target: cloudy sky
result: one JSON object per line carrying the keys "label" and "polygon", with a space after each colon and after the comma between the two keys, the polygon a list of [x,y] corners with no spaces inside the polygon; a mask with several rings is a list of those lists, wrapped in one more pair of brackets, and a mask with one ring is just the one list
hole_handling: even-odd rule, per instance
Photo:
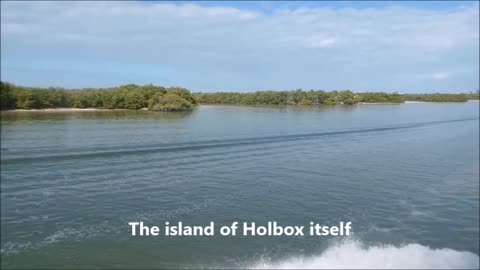
{"label": "cloudy sky", "polygon": [[1,80],[27,86],[104,87],[130,83],[143,84],[150,83],[168,86],[177,85],[186,87],[194,91],[238,91],[308,89],[368,91],[432,92],[456,92],[476,90],[479,86],[479,2],[294,2],[151,2],[9,2],[1,1]]}

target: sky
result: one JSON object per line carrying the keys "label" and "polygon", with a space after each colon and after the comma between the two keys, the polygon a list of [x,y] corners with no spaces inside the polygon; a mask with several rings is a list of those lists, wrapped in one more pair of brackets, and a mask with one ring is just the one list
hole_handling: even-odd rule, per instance
{"label": "sky", "polygon": [[479,5],[477,1],[408,1],[404,2],[372,1],[309,1],[305,2],[271,1],[254,2],[198,1],[179,2],[167,1],[106,2],[92,1],[53,2],[1,1],[1,80],[26,86],[79,88],[90,87],[107,87],[133,83],[185,87],[196,92],[239,91],[312,89],[321,90],[381,91],[409,93],[454,92],[476,91],[479,87]]}

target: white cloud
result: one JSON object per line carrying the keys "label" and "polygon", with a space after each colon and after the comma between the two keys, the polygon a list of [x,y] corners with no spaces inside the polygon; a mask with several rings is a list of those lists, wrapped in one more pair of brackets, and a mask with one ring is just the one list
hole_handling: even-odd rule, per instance
{"label": "white cloud", "polygon": [[[226,88],[231,89],[297,87],[329,88],[355,87],[387,89],[387,83],[402,84],[400,88],[419,87],[404,81],[389,81],[400,73],[406,76],[410,73],[427,74],[437,66],[446,66],[476,71],[478,67],[479,19],[478,4],[447,10],[431,10],[397,7],[360,9],[346,8],[277,8],[265,13],[254,10],[226,7],[208,7],[195,4],[178,4],[130,2],[25,2],[1,1],[1,33],[2,57],[12,62],[18,58],[73,59],[109,61],[163,66],[175,71],[172,78],[173,84],[185,84],[195,89],[209,89]],[[439,72],[431,78],[448,80],[452,77]],[[2,75],[9,76],[8,68],[2,59]],[[215,83],[204,78],[215,76],[219,78]],[[469,83],[478,84],[478,78],[469,78]],[[345,82],[352,81],[351,87]],[[387,73],[396,74],[392,78]],[[271,76],[276,79],[268,81]]]}
{"label": "white cloud", "polygon": [[446,72],[437,72],[432,74],[431,73],[431,78],[435,80],[442,80],[446,79],[450,77],[450,73]]}
{"label": "white cloud", "polygon": [[308,48],[326,48],[331,47],[335,44],[336,40],[334,37],[325,36],[321,34],[316,34],[318,35],[313,35],[306,38],[304,42],[304,46]]}
{"label": "white cloud", "polygon": [[89,37],[95,39],[102,37],[116,42],[126,36],[131,37],[148,34],[159,42],[171,38],[171,42],[181,43],[192,39],[200,44],[215,42],[235,41],[236,46],[240,48],[247,43],[257,42],[257,47],[270,47],[280,41],[292,41],[286,45],[291,47],[302,46],[297,40],[304,40],[304,46],[324,48],[334,44],[337,36],[345,41],[344,45],[367,45],[371,47],[386,46],[395,48],[438,49],[446,49],[478,41],[478,24],[478,14],[474,7],[460,9],[453,12],[438,11],[434,12],[403,8],[369,9],[359,9],[299,8],[266,15],[255,11],[226,7],[204,7],[193,4],[151,4],[132,2],[2,2],[2,26],[6,26],[6,31],[2,30],[2,37],[9,39],[33,39],[39,37],[56,42],[72,35],[82,36],[86,42]]}

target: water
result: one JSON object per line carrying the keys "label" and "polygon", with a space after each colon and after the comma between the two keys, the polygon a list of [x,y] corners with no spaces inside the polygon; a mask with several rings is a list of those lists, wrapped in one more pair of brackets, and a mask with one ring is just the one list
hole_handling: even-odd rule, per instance
{"label": "water", "polygon": [[[165,113],[142,111],[55,112],[1,112],[1,267],[66,268],[124,268],[253,267],[257,268],[382,267],[479,267],[479,103],[470,102],[459,104],[423,104],[338,106],[333,108],[291,107],[202,106],[191,113]],[[142,221],[149,225],[163,226],[165,221],[207,226],[211,220],[218,226],[247,221],[259,224],[274,220],[284,225],[308,225],[311,220],[326,225],[336,225],[341,221],[351,221],[354,234],[349,237],[306,236],[302,237],[135,237],[130,234],[129,221]]]}

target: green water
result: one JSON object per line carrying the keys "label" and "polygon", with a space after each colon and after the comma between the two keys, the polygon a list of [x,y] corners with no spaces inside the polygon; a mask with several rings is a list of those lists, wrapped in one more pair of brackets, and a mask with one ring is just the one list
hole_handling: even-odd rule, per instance
{"label": "green water", "polygon": [[[166,113],[142,111],[54,112],[1,112],[1,266],[9,268],[107,268],[264,267],[311,268],[395,266],[420,267],[478,267],[479,239],[479,103],[470,102],[458,104],[359,105],[352,107],[271,107],[203,106],[190,113]],[[262,224],[273,220],[285,225],[307,225],[312,221],[327,225],[336,225],[341,221],[352,222],[353,235],[348,237],[311,236],[295,237],[207,237],[145,237],[131,236],[129,221],[142,221],[148,225],[164,226],[165,221],[207,226],[213,220],[216,226],[228,225],[235,221]]]}

